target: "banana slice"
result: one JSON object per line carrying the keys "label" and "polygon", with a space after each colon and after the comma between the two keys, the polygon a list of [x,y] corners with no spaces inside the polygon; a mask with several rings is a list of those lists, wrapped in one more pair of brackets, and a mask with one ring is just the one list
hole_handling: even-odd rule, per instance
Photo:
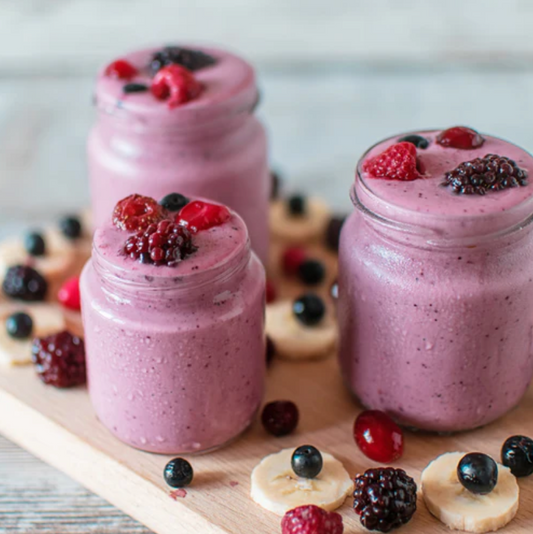
{"label": "banana slice", "polygon": [[279,357],[292,360],[319,359],[330,355],[335,347],[337,340],[337,327],[332,313],[329,308],[321,322],[313,326],[304,326],[294,315],[292,309],[293,301],[285,300],[266,305],[266,332],[272,339],[276,347],[276,352]]}
{"label": "banana slice", "polygon": [[463,487],[457,476],[457,466],[466,453],[454,452],[441,455],[430,463],[422,473],[422,492],[427,507],[431,513],[451,529],[460,530],[468,532],[483,533],[495,531],[507,525],[516,515],[519,503],[519,488],[516,479],[508,468],[498,463],[498,482],[494,490],[486,495],[477,495],[470,492]]}
{"label": "banana slice", "polygon": [[304,214],[300,215],[293,215],[289,212],[286,200],[282,199],[277,200],[271,203],[270,212],[270,230],[274,238],[288,244],[306,244],[313,241],[322,240],[328,223],[330,218],[330,212],[326,204],[319,199],[311,197],[306,199],[306,210]]}
{"label": "banana slice", "polygon": [[[31,354],[32,342],[35,337],[43,337],[66,329],[62,313],[60,307],[56,305],[42,303],[25,306],[3,306],[0,312],[0,365],[9,366],[22,365],[31,363]],[[18,312],[23,312],[28,314],[33,320],[33,332],[30,338],[25,340],[20,340],[10,337],[6,331],[5,324],[6,319],[12,314]]]}
{"label": "banana slice", "polygon": [[251,497],[258,504],[267,510],[279,515],[283,515],[288,511],[301,505],[316,505],[328,511],[335,510],[343,504],[346,498],[354,490],[354,484],[348,473],[340,462],[328,453],[321,452],[323,459],[323,469],[315,479],[307,479],[298,477],[291,468],[291,459],[294,449],[285,449],[266,457],[253,469],[251,477]]}

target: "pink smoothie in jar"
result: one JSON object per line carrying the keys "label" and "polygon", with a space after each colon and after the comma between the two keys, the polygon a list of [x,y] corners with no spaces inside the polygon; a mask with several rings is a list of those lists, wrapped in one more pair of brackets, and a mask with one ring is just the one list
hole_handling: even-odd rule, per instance
{"label": "pink smoothie in jar", "polygon": [[245,223],[232,211],[230,219],[222,224],[196,233],[192,238],[197,250],[175,266],[144,264],[123,254],[124,243],[131,233],[115,228],[110,218],[95,233],[92,258],[85,267],[80,281],[90,397],[99,420],[119,439],[134,447],[151,452],[170,454],[204,451],[219,447],[242,433],[252,421],[262,401],[265,375],[265,349],[264,316],[265,274],[261,263],[251,251]]}
{"label": "pink smoothie in jar", "polygon": [[125,85],[133,83],[150,87],[154,72],[149,66],[154,54],[162,50],[153,48],[130,53],[122,57],[139,71],[133,78],[121,79],[108,75],[104,68],[98,76],[95,98],[98,117],[88,141],[88,162],[93,215],[96,228],[105,224],[116,202],[132,193],[147,195],[158,200],[170,192],[178,192],[190,196],[211,198],[229,206],[240,214],[247,225],[254,249],[262,261],[266,263],[268,250],[268,201],[270,193],[270,182],[267,158],[267,143],[264,128],[253,114],[259,97],[253,68],[241,58],[219,49],[201,49],[216,62],[191,73],[204,88],[198,97],[171,109],[166,100],[158,100],[150,91],[125,93]]}
{"label": "pink smoothie in jar", "polygon": [[[533,375],[533,238],[531,221],[533,213],[533,158],[528,152],[506,141],[488,136],[481,147],[471,150],[442,147],[436,141],[437,131],[417,132],[430,142],[426,149],[417,148],[418,168],[424,172],[422,178],[410,181],[375,178],[363,170],[364,162],[381,153],[403,137],[395,136],[372,147],[359,162],[352,198],[356,208],[342,229],[340,248],[338,312],[341,332],[340,359],[343,376],[347,385],[364,406],[386,411],[404,425],[434,431],[458,431],[482,426],[502,416],[517,404],[525,393]],[[511,159],[530,176],[527,185],[479,194],[456,194],[442,185],[445,172],[451,171],[463,162],[483,157],[493,153]]]}

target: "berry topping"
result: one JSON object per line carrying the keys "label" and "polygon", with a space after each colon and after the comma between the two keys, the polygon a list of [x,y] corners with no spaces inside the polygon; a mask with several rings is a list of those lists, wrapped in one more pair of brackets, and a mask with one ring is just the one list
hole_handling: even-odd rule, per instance
{"label": "berry topping", "polygon": [[23,339],[27,339],[31,336],[33,329],[33,321],[31,317],[27,314],[22,312],[11,314],[6,320],[6,330],[8,334],[11,338],[23,340]]}
{"label": "berry topping", "polygon": [[165,67],[158,71],[152,81],[151,88],[152,93],[158,100],[166,100],[169,108],[175,108],[197,97],[202,92],[202,85],[197,81],[192,73],[183,67],[174,64]]}
{"label": "berry topping", "polygon": [[35,366],[37,373],[42,381],[46,384],[61,388],[71,387],[84,384],[86,380],[85,351],[83,341],[78,337],[73,335],[66,331],[43,338],[36,338],[33,343],[32,352],[32,360]]}
{"label": "berry topping", "polygon": [[466,127],[459,126],[457,127],[453,127],[443,131],[437,136],[437,143],[444,147],[447,147],[459,149],[469,150],[481,147],[485,140],[477,131]]}
{"label": "berry topping", "polygon": [[270,195],[271,200],[276,200],[279,196],[281,185],[282,180],[279,174],[280,173],[274,172],[276,171],[272,171],[270,172],[271,184],[271,197]]}
{"label": "berry topping", "polygon": [[153,224],[131,236],[127,240],[124,246],[124,253],[135,260],[140,260],[142,263],[153,264],[157,266],[166,265],[170,267],[174,267],[188,256],[198,250],[193,243],[191,234],[187,228],[173,223],[169,220],[163,220],[157,224]]}
{"label": "berry topping", "polygon": [[33,232],[26,235],[24,241],[24,246],[27,253],[32,256],[41,256],[45,255],[46,251],[46,246],[45,241],[41,233],[33,233]]}
{"label": "berry topping", "polygon": [[320,451],[311,445],[305,445],[297,448],[294,452],[291,459],[291,466],[295,474],[300,477],[309,479],[316,478],[321,472],[323,465],[323,459]]}
{"label": "berry topping", "polygon": [[301,216],[306,214],[307,208],[307,200],[305,196],[301,195],[291,195],[287,200],[287,207],[288,211],[291,216]]}
{"label": "berry topping", "polygon": [[173,64],[180,65],[193,72],[212,65],[216,64],[216,59],[209,55],[201,51],[184,48],[177,46],[167,46],[164,49],[153,54],[150,67],[154,75],[164,67]]}
{"label": "berry topping", "polygon": [[138,231],[143,230],[152,224],[157,223],[164,218],[163,208],[153,199],[149,197],[133,194],[119,201],[116,206],[113,213],[113,222],[118,229],[130,231]]}
{"label": "berry topping", "polygon": [[177,212],[190,202],[188,198],[183,195],[179,193],[170,193],[163,198],[159,203],[162,207],[168,211],[173,212]]}
{"label": "berry topping", "polygon": [[123,92],[126,94],[145,92],[149,91],[149,87],[145,84],[139,83],[129,83],[123,86]]}
{"label": "berry topping", "polygon": [[105,75],[109,77],[128,80],[136,76],[138,72],[136,68],[132,65],[128,61],[119,59],[113,62],[106,67],[105,71]]}
{"label": "berry topping", "polygon": [[377,462],[386,463],[394,462],[402,456],[403,450],[403,434],[400,428],[386,413],[375,410],[369,410],[361,413],[357,418],[354,425],[354,437],[357,444],[361,451],[369,458]]}
{"label": "berry topping", "polygon": [[326,310],[324,302],[318,295],[312,293],[308,293],[303,295],[294,301],[293,306],[293,312],[295,316],[303,325],[311,327],[317,325],[324,317]]}
{"label": "berry topping", "polygon": [[508,438],[503,445],[501,453],[503,465],[510,468],[513,475],[517,477],[525,477],[533,474],[533,440],[527,437],[518,435]]}
{"label": "berry topping", "polygon": [[231,215],[230,211],[224,205],[213,204],[201,201],[192,201],[180,210],[176,219],[179,224],[185,226],[193,233],[221,225],[230,219]]}
{"label": "berry topping", "polygon": [[299,419],[299,414],[297,406],[292,401],[274,401],[266,405],[263,410],[261,418],[262,423],[267,432],[277,437],[285,436],[293,432],[297,427]]}
{"label": "berry topping", "polygon": [[410,134],[403,137],[398,140],[398,142],[407,142],[413,144],[417,148],[422,149],[426,149],[429,145],[428,139],[419,135],[414,134]]}
{"label": "berry topping", "polygon": [[358,475],[355,479],[354,504],[354,510],[360,517],[361,524],[368,530],[376,530],[382,532],[388,532],[393,529],[398,528],[410,521],[417,508],[417,486],[413,479],[406,474],[402,469],[386,468],[368,469],[363,475]]}
{"label": "berry topping", "polygon": [[338,298],[339,293],[338,282],[336,279],[332,284],[330,288],[330,295],[333,300],[336,301]]}
{"label": "berry topping", "polygon": [[80,237],[82,233],[82,226],[80,221],[78,217],[72,216],[66,216],[59,221],[59,227],[64,236],[69,239],[76,239]]}
{"label": "berry topping", "polygon": [[79,283],[79,277],[73,277],[64,282],[58,293],[58,301],[66,308],[77,311],[81,310],[81,305]]}
{"label": "berry topping", "polygon": [[321,261],[313,259],[309,259],[304,261],[299,265],[298,272],[298,276],[301,282],[306,285],[315,285],[319,284],[324,280],[326,272],[324,265]]}
{"label": "berry topping", "polygon": [[274,343],[271,338],[271,337],[267,336],[266,339],[266,360],[267,364],[270,364],[274,358],[276,352],[276,348]]}
{"label": "berry topping", "polygon": [[2,287],[4,293],[11,298],[31,302],[44,300],[46,296],[48,285],[46,281],[37,271],[30,267],[21,265],[17,265],[9,268],[6,274]]}
{"label": "berry topping", "polygon": [[391,146],[383,152],[372,158],[365,160],[363,164],[363,171],[371,177],[376,178],[392,179],[406,181],[410,181],[418,179],[422,177],[417,168],[417,157],[416,147],[412,144],[408,142],[400,142]]}
{"label": "berry topping", "polygon": [[445,173],[445,180],[442,185],[445,186],[450,186],[454,193],[469,194],[478,194],[483,195],[490,191],[495,191],[527,185],[527,172],[519,168],[514,161],[506,157],[493,154],[489,154],[484,157],[462,163],[452,171]]}
{"label": "berry topping", "polygon": [[276,292],[276,288],[272,280],[268,279],[266,281],[266,304],[271,303],[275,300],[277,295]]}
{"label": "berry topping", "polygon": [[498,468],[496,462],[488,455],[481,453],[470,453],[463,457],[459,463],[457,469],[457,476],[462,485],[469,491],[474,494],[485,495],[493,491],[498,481]]}
{"label": "berry topping", "polygon": [[282,256],[282,265],[284,273],[288,275],[297,275],[300,265],[305,261],[306,257],[306,252],[303,248],[297,247],[288,247],[284,252]]}
{"label": "berry topping", "polygon": [[167,463],[164,470],[164,479],[168,485],[174,488],[182,488],[188,486],[192,482],[194,474],[191,464],[186,460],[182,458],[175,458]]}
{"label": "berry topping", "polygon": [[333,216],[328,223],[326,228],[325,241],[328,248],[333,251],[337,253],[339,247],[340,233],[346,219],[346,216]]}
{"label": "berry topping", "polygon": [[282,530],[282,534],[343,534],[344,530],[342,516],[335,512],[329,512],[315,505],[301,506],[287,512],[284,516],[281,523]]}

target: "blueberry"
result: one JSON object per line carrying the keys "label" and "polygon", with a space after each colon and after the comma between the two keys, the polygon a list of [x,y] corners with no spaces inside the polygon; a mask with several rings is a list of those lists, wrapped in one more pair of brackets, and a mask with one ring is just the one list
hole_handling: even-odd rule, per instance
{"label": "blueberry", "polygon": [[299,195],[293,195],[287,199],[287,205],[290,215],[296,216],[300,216],[306,213],[307,204],[305,196]]}
{"label": "blueberry", "polygon": [[137,83],[129,83],[123,86],[123,92],[127,94],[135,93],[144,92],[148,91],[149,87],[145,84]]}
{"label": "blueberry", "polygon": [[294,301],[293,306],[293,313],[300,322],[306,326],[313,326],[319,323],[324,317],[326,309],[323,300],[317,295],[313,293],[308,293],[303,295]]}
{"label": "blueberry", "polygon": [[315,285],[319,284],[324,280],[326,272],[324,265],[321,261],[312,259],[308,259],[303,261],[298,268],[298,276],[301,282],[307,285]]}
{"label": "blueberry", "polygon": [[167,484],[172,487],[177,488],[182,488],[187,486],[192,482],[194,474],[191,464],[186,460],[182,458],[175,458],[167,463],[164,470],[164,477]]}
{"label": "blueberry", "polygon": [[294,452],[291,459],[291,465],[294,473],[300,477],[309,479],[316,478],[321,472],[323,465],[323,461],[321,453],[314,447],[310,445],[305,445],[297,448]]}
{"label": "blueberry", "polygon": [[328,223],[326,228],[326,232],[325,239],[326,245],[331,251],[337,252],[339,247],[339,243],[341,230],[346,218],[345,216],[333,216]]}
{"label": "blueberry", "polygon": [[399,139],[398,138],[398,142],[408,142],[412,144],[416,147],[422,149],[426,149],[429,145],[429,140],[419,135],[413,134],[410,135],[407,135]]}
{"label": "blueberry", "polygon": [[46,252],[46,248],[45,241],[43,237],[40,233],[33,232],[29,233],[25,236],[24,243],[25,250],[32,256],[43,256]]}
{"label": "blueberry", "polygon": [[174,212],[178,211],[191,201],[183,195],[179,193],[172,193],[167,195],[159,202],[162,207],[169,211]]}
{"label": "blueberry", "polygon": [[27,339],[31,336],[33,329],[33,320],[28,314],[21,312],[10,315],[6,320],[6,329],[9,336],[15,339]]}
{"label": "blueberry", "polygon": [[498,480],[498,468],[496,462],[488,455],[481,453],[470,453],[463,457],[459,463],[457,469],[457,475],[462,485],[471,493],[483,495],[487,494],[494,490]]}
{"label": "blueberry", "polygon": [[513,475],[517,477],[525,477],[533,474],[533,439],[523,436],[517,435],[507,439],[503,445],[501,453],[502,459],[502,464],[510,468]]}
{"label": "blueberry", "polygon": [[82,226],[80,221],[78,217],[72,216],[67,216],[60,220],[59,225],[60,229],[64,236],[70,239],[76,239],[80,237],[82,232]]}

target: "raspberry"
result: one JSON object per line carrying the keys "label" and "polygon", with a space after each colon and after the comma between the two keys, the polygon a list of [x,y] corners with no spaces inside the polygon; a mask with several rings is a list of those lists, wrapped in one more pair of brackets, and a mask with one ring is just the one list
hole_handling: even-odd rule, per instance
{"label": "raspberry", "polygon": [[153,224],[143,230],[139,230],[136,234],[129,237],[126,242],[123,249],[124,253],[135,260],[139,260],[143,263],[153,264],[157,266],[166,265],[172,267],[176,265],[188,256],[196,251],[197,249],[192,242],[192,236],[188,229],[173,223],[169,220],[163,220],[157,224]]}
{"label": "raspberry", "polygon": [[176,217],[176,221],[181,225],[185,226],[193,233],[220,225],[230,219],[231,215],[230,211],[224,205],[213,204],[201,201],[192,201],[181,209]]}
{"label": "raspberry", "polygon": [[47,282],[40,273],[28,266],[19,265],[8,268],[2,287],[4,293],[11,298],[28,302],[43,301],[46,296],[48,288]]}
{"label": "raspberry", "polygon": [[459,127],[453,127],[443,131],[438,135],[436,141],[440,146],[467,150],[478,148],[482,146],[485,140],[478,132],[470,128],[458,126]]}
{"label": "raspberry", "polygon": [[463,194],[476,194],[483,195],[490,191],[495,191],[527,185],[527,172],[519,168],[514,161],[506,157],[493,154],[489,154],[484,157],[462,163],[452,171],[445,173],[445,178],[442,186],[450,186],[453,192]]}
{"label": "raspberry", "polygon": [[132,65],[128,61],[119,59],[113,62],[106,67],[105,71],[105,75],[109,77],[128,80],[136,76],[138,72],[136,68]]}
{"label": "raspberry", "polygon": [[81,309],[80,293],[79,284],[79,277],[73,277],[64,282],[58,293],[58,301],[66,308],[77,311]]}
{"label": "raspberry", "polygon": [[401,142],[393,145],[380,154],[372,158],[366,160],[363,164],[363,171],[367,173],[374,178],[394,179],[397,180],[410,181],[423,178],[417,168],[417,153],[416,148],[412,143],[406,142]]}
{"label": "raspberry", "polygon": [[197,97],[202,92],[202,86],[195,78],[192,73],[183,67],[178,65],[173,64],[160,69],[152,80],[151,89],[152,94],[159,100],[167,100],[169,108],[175,108]]}
{"label": "raspberry", "polygon": [[361,524],[369,530],[376,530],[382,532],[388,532],[409,522],[416,511],[417,505],[417,486],[413,479],[400,469],[388,468],[369,469],[362,475],[358,475],[355,480],[354,502],[353,506],[355,511],[360,517]]}
{"label": "raspberry", "polygon": [[290,276],[298,274],[299,269],[302,264],[306,259],[307,252],[303,248],[297,247],[288,247],[284,252],[282,256],[282,266],[284,273]]}
{"label": "raspberry", "polygon": [[117,228],[129,231],[137,231],[145,229],[150,225],[161,221],[164,217],[164,210],[154,199],[136,194],[133,194],[119,201],[116,206],[113,213],[113,222]]}
{"label": "raspberry", "polygon": [[282,520],[282,534],[343,534],[344,530],[342,516],[335,512],[329,512],[315,505],[308,505],[306,506],[301,506],[287,512]]}
{"label": "raspberry", "polygon": [[167,46],[164,49],[153,54],[150,67],[154,74],[166,66],[174,64],[179,65],[193,72],[215,64],[217,59],[201,51],[188,49],[177,46]]}
{"label": "raspberry", "polygon": [[264,408],[262,413],[261,420],[264,427],[269,433],[277,437],[285,436],[293,432],[298,425],[299,417],[299,412],[297,406],[291,401],[280,401],[269,402]]}
{"label": "raspberry", "polygon": [[80,385],[86,382],[85,350],[83,341],[78,337],[73,335],[66,331],[43,338],[36,338],[33,343],[32,352],[32,360],[35,366],[37,373],[42,381],[46,384],[61,388],[65,388]]}

